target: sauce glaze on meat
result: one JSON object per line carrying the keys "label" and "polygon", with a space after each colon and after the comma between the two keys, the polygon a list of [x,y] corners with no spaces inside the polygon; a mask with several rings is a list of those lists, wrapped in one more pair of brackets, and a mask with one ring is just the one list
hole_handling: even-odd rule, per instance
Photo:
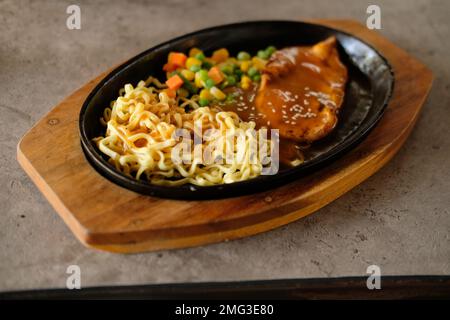
{"label": "sauce glaze on meat", "polygon": [[298,144],[309,144],[326,136],[335,128],[338,120],[338,113],[343,102],[347,77],[347,69],[340,61],[335,37],[331,37],[311,47],[299,46],[285,48],[274,53],[266,66],[259,86],[254,85],[250,90],[243,90],[239,88],[233,88],[238,98],[232,103],[224,104],[222,108],[229,111],[234,111],[245,121],[254,120],[258,127],[267,127],[280,130],[280,161],[284,164],[292,164],[303,157]]}

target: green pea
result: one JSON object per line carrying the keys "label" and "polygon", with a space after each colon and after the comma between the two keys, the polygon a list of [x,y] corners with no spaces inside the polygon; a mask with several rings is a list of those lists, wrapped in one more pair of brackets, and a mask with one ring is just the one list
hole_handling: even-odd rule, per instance
{"label": "green pea", "polygon": [[233,73],[234,69],[233,65],[232,65],[226,64],[228,65],[224,65],[221,67],[221,71],[226,74],[229,75]]}
{"label": "green pea", "polygon": [[202,68],[198,65],[192,65],[190,69],[191,71],[196,72],[200,70]]}
{"label": "green pea", "polygon": [[228,84],[231,86],[235,85],[236,83],[236,78],[233,76],[228,76],[227,79]]}
{"label": "green pea", "polygon": [[237,58],[237,59],[243,61],[248,60],[252,59],[251,58],[250,54],[244,51],[242,51],[238,53]]}
{"label": "green pea", "polygon": [[213,67],[213,64],[209,62],[205,61],[202,63],[202,67],[208,70]]}
{"label": "green pea", "polygon": [[261,75],[259,74],[255,74],[252,78],[253,81],[255,82],[259,82],[261,79]]}
{"label": "green pea", "polygon": [[204,107],[209,105],[209,103],[210,103],[208,99],[204,98],[200,98],[199,101],[200,106]]}
{"label": "green pea", "polygon": [[262,59],[266,60],[270,57],[269,56],[267,52],[263,50],[259,50],[257,54],[258,57]]}
{"label": "green pea", "polygon": [[205,82],[205,87],[208,89],[210,89],[215,86],[215,82],[211,79],[207,79]]}
{"label": "green pea", "polygon": [[252,77],[258,74],[259,72],[257,71],[259,70],[254,67],[250,67],[248,70],[248,72],[247,72],[250,77]]}
{"label": "green pea", "polygon": [[204,69],[202,69],[198,71],[200,75],[200,79],[203,81],[207,81],[209,79],[208,75],[208,71]]}
{"label": "green pea", "polygon": [[196,86],[194,85],[189,81],[185,81],[183,85],[183,86],[188,92],[192,94],[196,94],[198,90]]}
{"label": "green pea", "polygon": [[266,53],[270,56],[276,51],[276,47],[274,46],[268,46],[265,51],[266,51]]}
{"label": "green pea", "polygon": [[235,74],[239,79],[243,74],[243,73],[240,69],[236,69],[234,73],[235,73]]}
{"label": "green pea", "polygon": [[195,59],[196,58],[201,61],[203,61],[205,59],[205,55],[203,53],[199,53],[195,55]]}

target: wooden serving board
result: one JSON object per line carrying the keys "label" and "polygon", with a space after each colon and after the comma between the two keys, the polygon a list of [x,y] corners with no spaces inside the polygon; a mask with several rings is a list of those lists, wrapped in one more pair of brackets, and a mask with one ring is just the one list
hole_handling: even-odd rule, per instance
{"label": "wooden serving board", "polygon": [[368,42],[387,58],[394,68],[396,80],[393,96],[382,120],[364,141],[354,150],[320,171],[274,190],[235,198],[205,201],[186,201],[170,200],[141,195],[116,185],[100,175],[86,160],[81,149],[78,128],[79,111],[86,97],[95,86],[109,71],[92,80],[56,106],[25,135],[18,146],[17,157],[21,165],[80,241],[87,246],[109,251],[126,253],[195,246],[249,236],[281,226],[310,214],[334,200],[366,179],[388,162],[399,149],[410,133],[431,87],[433,76],[428,68],[405,52],[378,34],[355,21],[341,20],[315,20],[315,22],[348,32]]}

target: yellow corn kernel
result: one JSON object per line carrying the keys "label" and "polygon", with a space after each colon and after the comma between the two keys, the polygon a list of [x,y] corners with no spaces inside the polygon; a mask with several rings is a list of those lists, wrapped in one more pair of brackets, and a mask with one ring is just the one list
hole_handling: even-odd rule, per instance
{"label": "yellow corn kernel", "polygon": [[196,73],[195,74],[195,78],[194,82],[197,88],[202,88],[204,86],[203,82],[200,78],[200,73],[198,72]]}
{"label": "yellow corn kernel", "polygon": [[229,58],[229,53],[227,49],[223,48],[220,49],[215,51],[214,51],[211,59],[217,62],[217,63],[225,61]]}
{"label": "yellow corn kernel", "polygon": [[195,76],[195,73],[192,71],[185,69],[181,71],[181,74],[189,81],[190,81],[194,80]]}
{"label": "yellow corn kernel", "polygon": [[252,59],[252,63],[255,68],[259,70],[260,70],[264,69],[265,65],[266,65],[267,61],[262,59],[258,57],[253,57]]}
{"label": "yellow corn kernel", "polygon": [[189,52],[189,57],[195,57],[197,54],[202,53],[203,53],[202,50],[199,49],[194,47],[195,48],[191,48]]}
{"label": "yellow corn kernel", "polygon": [[226,98],[226,94],[221,91],[221,90],[216,87],[212,87],[210,90],[211,95],[215,98],[219,100],[224,100]]}
{"label": "yellow corn kernel", "polygon": [[201,66],[202,62],[198,59],[193,57],[189,57],[188,59],[187,57],[186,64],[186,68],[189,69],[193,66],[195,65],[200,66]]}
{"label": "yellow corn kernel", "polygon": [[200,98],[210,100],[214,99],[213,98],[213,97],[209,90],[207,89],[202,89],[199,94]]}
{"label": "yellow corn kernel", "polygon": [[250,67],[250,61],[242,61],[240,66],[240,70],[244,72],[247,72]]}
{"label": "yellow corn kernel", "polygon": [[250,78],[251,77],[246,76],[242,76],[241,81],[241,88],[245,90],[249,89],[250,85],[252,81]]}

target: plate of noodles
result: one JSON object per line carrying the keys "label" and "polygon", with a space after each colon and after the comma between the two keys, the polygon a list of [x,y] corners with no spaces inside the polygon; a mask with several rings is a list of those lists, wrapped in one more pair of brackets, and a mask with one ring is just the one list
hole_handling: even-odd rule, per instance
{"label": "plate of noodles", "polygon": [[80,111],[79,124],[82,147],[87,159],[100,174],[123,187],[146,195],[182,199],[208,199],[242,195],[268,189],[290,182],[327,164],[351,149],[364,139],[382,116],[392,93],[394,82],[393,72],[387,60],[368,44],[349,34],[323,26],[308,23],[288,21],[256,21],[214,27],[185,35],[156,46],[127,61],[105,77],[88,96]]}

